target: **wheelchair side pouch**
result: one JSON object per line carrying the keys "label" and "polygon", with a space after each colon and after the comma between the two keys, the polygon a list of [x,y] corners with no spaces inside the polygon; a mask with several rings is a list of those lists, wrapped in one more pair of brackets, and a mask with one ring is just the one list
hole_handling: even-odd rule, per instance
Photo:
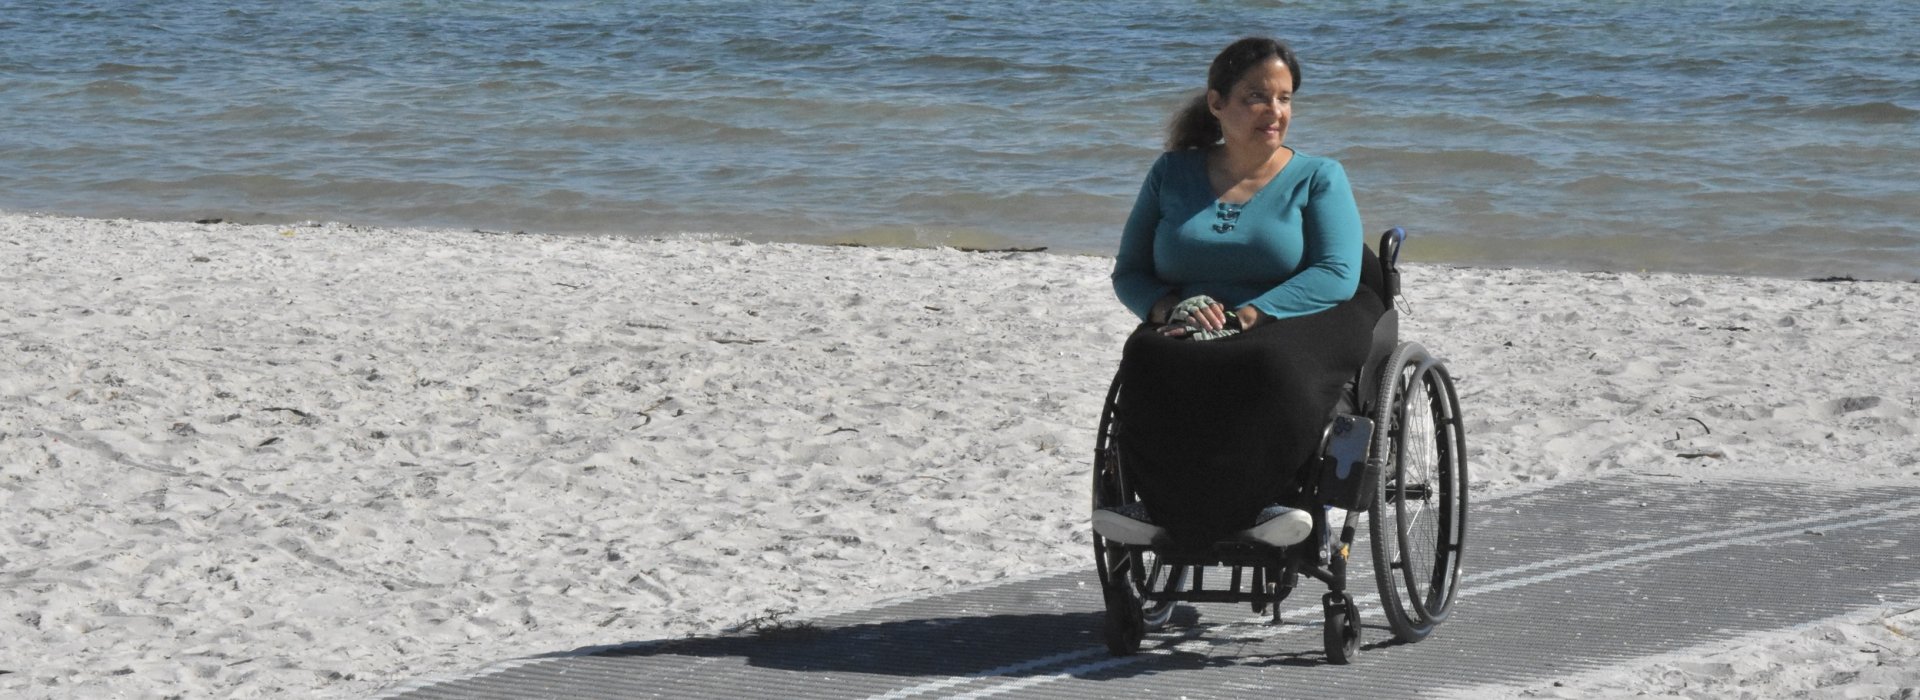
{"label": "wheelchair side pouch", "polygon": [[1352,511],[1364,509],[1369,495],[1365,477],[1367,459],[1374,431],[1374,422],[1366,417],[1339,413],[1329,426],[1323,449],[1318,489],[1320,503]]}

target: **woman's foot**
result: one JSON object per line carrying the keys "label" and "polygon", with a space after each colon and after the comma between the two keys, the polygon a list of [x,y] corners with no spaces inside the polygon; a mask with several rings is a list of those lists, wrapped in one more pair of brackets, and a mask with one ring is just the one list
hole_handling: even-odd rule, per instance
{"label": "woman's foot", "polygon": [[1265,508],[1256,516],[1254,526],[1242,533],[1245,537],[1273,546],[1289,546],[1305,540],[1312,530],[1312,520],[1310,514],[1303,510],[1276,505]]}
{"label": "woman's foot", "polygon": [[1116,507],[1095,509],[1092,518],[1092,526],[1095,533],[1108,540],[1119,544],[1143,546],[1152,544],[1155,538],[1165,536],[1165,529],[1153,524],[1143,504],[1138,502]]}

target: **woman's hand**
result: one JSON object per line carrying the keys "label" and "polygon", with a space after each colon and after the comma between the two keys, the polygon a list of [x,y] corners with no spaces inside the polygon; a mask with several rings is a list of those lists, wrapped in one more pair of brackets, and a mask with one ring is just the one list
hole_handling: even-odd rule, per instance
{"label": "woman's hand", "polygon": [[1175,306],[1180,302],[1180,298],[1172,294],[1168,294],[1157,301],[1150,311],[1147,321],[1164,325],[1171,322],[1170,317]]}
{"label": "woman's hand", "polygon": [[1202,331],[1220,330],[1226,326],[1226,308],[1217,302],[1192,310],[1184,322],[1176,321],[1162,327],[1160,331],[1165,335],[1176,337],[1189,336],[1188,327],[1196,328]]}
{"label": "woman's hand", "polygon": [[1216,302],[1193,311],[1189,317],[1187,323],[1204,331],[1220,330],[1225,327],[1226,319],[1226,308],[1221,304]]}
{"label": "woman's hand", "polygon": [[1236,311],[1236,315],[1239,321],[1239,326],[1242,331],[1249,330],[1265,320],[1267,316],[1256,308],[1250,305],[1241,308]]}

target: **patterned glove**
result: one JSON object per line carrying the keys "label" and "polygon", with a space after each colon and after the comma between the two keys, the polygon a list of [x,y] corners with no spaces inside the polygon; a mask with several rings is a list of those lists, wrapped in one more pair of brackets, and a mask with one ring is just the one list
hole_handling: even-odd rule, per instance
{"label": "patterned glove", "polygon": [[1182,301],[1173,308],[1169,316],[1170,323],[1182,326],[1187,332],[1186,337],[1195,340],[1212,340],[1239,334],[1239,329],[1231,328],[1223,328],[1219,330],[1203,330],[1196,326],[1187,323],[1195,311],[1219,303],[1207,295],[1197,295]]}

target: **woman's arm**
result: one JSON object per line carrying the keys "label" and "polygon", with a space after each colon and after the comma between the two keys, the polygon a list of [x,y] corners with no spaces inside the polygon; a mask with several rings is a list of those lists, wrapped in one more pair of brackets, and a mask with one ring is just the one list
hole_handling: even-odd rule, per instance
{"label": "woman's arm", "polygon": [[1359,284],[1364,234],[1357,206],[1344,170],[1337,162],[1327,160],[1311,177],[1308,200],[1303,210],[1303,267],[1298,273],[1246,304],[1268,317],[1283,318],[1307,315],[1328,309],[1352,298]]}
{"label": "woman's arm", "polygon": [[1153,255],[1155,230],[1161,220],[1160,191],[1169,155],[1163,153],[1151,168],[1140,190],[1124,227],[1111,278],[1116,295],[1125,306],[1144,321],[1163,322],[1174,301],[1168,300],[1175,288],[1157,277]]}

